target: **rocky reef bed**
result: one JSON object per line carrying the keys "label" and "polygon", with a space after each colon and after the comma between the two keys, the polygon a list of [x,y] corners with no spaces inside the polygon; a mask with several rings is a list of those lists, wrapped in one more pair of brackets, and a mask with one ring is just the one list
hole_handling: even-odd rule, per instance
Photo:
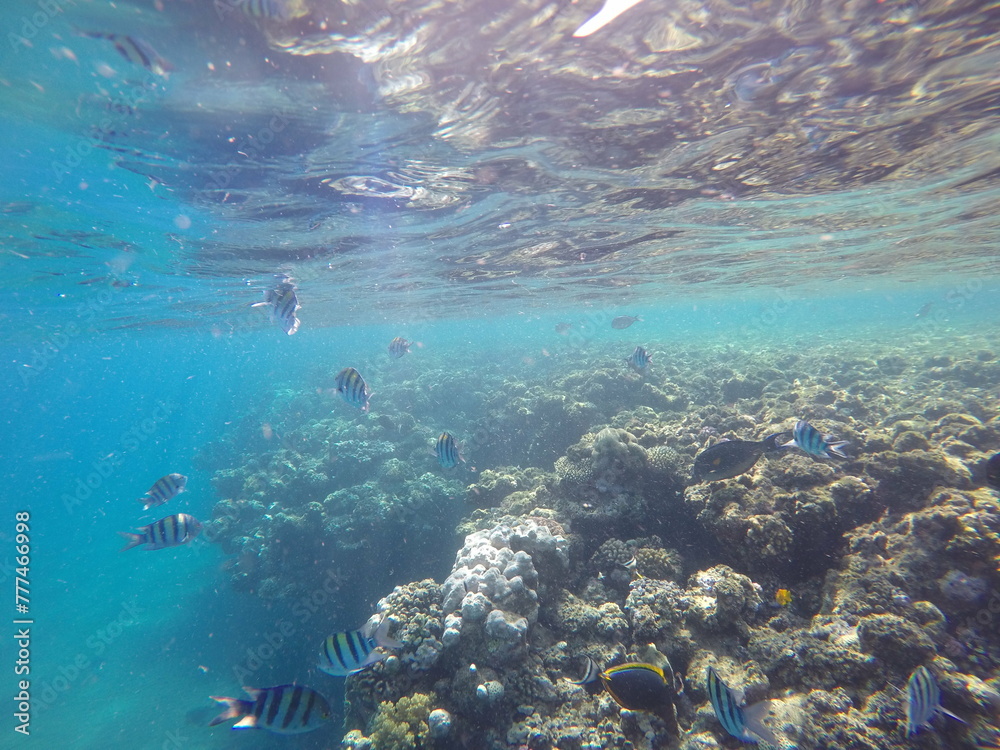
{"label": "rocky reef bed", "polygon": [[[641,376],[626,369],[615,352],[580,353],[512,374],[495,364],[470,362],[460,371],[412,360],[380,385],[369,416],[353,412],[321,391],[283,392],[235,433],[230,448],[205,457],[221,499],[208,533],[238,560],[230,572],[234,586],[277,601],[307,594],[320,569],[352,581],[351,599],[374,600],[404,646],[396,655],[348,680],[344,748],[685,748],[735,746],[709,708],[703,680],[708,665],[754,700],[775,699],[776,731],[799,748],[976,748],[993,736],[1000,679],[1000,497],[983,483],[984,461],[1000,447],[1000,344],[985,337],[943,336],[900,338],[891,348],[834,342],[749,353],[726,347],[674,352]],[[603,667],[641,658],[650,643],[687,677],[677,708],[681,736],[672,736],[658,716],[621,709],[609,696],[577,685],[588,655]],[[796,450],[763,456],[750,471],[730,479],[687,486],[696,453],[721,438],[755,439],[790,428],[800,418],[849,443],[848,459],[818,459]],[[903,690],[910,672],[923,663],[941,683],[944,705],[969,724],[939,718],[914,741],[905,739]],[[450,472],[437,467],[428,447],[446,426],[463,442],[468,464]],[[278,436],[265,446],[254,432],[265,421]],[[791,591],[791,604],[775,601],[777,589]]]}

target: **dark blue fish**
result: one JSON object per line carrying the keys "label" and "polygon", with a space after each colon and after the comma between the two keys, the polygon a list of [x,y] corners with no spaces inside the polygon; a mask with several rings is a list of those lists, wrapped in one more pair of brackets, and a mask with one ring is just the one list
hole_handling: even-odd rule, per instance
{"label": "dark blue fish", "polygon": [[455,438],[449,432],[442,432],[438,439],[435,448],[435,454],[441,466],[446,469],[455,467],[459,463],[464,461]]}
{"label": "dark blue fish", "polygon": [[186,544],[195,538],[201,531],[203,525],[195,518],[187,514],[180,513],[162,519],[146,526],[138,528],[139,533],[117,532],[128,541],[121,551],[125,551],[144,544],[147,550],[157,550]]}
{"label": "dark blue fish", "polygon": [[143,497],[138,498],[138,502],[144,502],[143,510],[163,505],[185,489],[187,477],[178,473],[171,473],[157,480]]}
{"label": "dark blue fish", "polygon": [[712,667],[707,668],[707,690],[711,704],[719,722],[730,735],[744,742],[757,743],[762,740],[780,748],[780,744],[774,733],[761,721],[770,708],[770,701],[762,701],[748,707],[742,706],[742,695],[727,686]]}
{"label": "dark blue fish", "polygon": [[107,40],[112,42],[115,48],[124,59],[133,64],[140,65],[156,75],[165,76],[174,69],[172,64],[160,55],[156,51],[149,43],[137,37],[113,33],[78,31],[79,35],[90,38]]}
{"label": "dark blue fish", "polygon": [[317,729],[330,719],[331,711],[327,700],[318,692],[308,687],[288,684],[258,689],[243,687],[252,700],[245,700],[220,696],[209,696],[213,700],[228,707],[211,721],[209,727],[230,719],[241,718],[232,729],[260,728],[283,735],[299,734]]}
{"label": "dark blue fish", "polygon": [[612,320],[611,326],[615,329],[620,330],[628,328],[635,322],[643,320],[638,316],[618,316]]}
{"label": "dark blue fish", "polygon": [[338,373],[335,380],[336,390],[347,403],[359,408],[364,412],[369,411],[369,400],[372,395],[360,373],[354,367],[346,367]]}
{"label": "dark blue fish", "polygon": [[395,337],[390,343],[388,349],[390,355],[394,358],[400,358],[409,352],[410,342],[401,337]]}
{"label": "dark blue fish", "polygon": [[1000,452],[987,459],[986,466],[985,478],[987,485],[995,489],[1000,490]]}
{"label": "dark blue fish", "polygon": [[389,654],[375,649],[397,649],[402,647],[401,643],[389,637],[387,632],[392,622],[387,618],[382,618],[374,632],[369,628],[337,633],[326,638],[321,649],[318,665],[319,669],[333,676],[346,676],[360,671],[386,658]]}
{"label": "dark blue fish", "polygon": [[763,454],[777,452],[783,450],[783,446],[777,444],[778,439],[783,438],[790,433],[780,432],[765,437],[762,441],[724,440],[716,443],[703,451],[696,456],[689,485],[707,481],[716,481],[737,476],[750,470]]}
{"label": "dark blue fish", "polygon": [[832,454],[842,458],[849,458],[841,449],[850,443],[843,441],[830,442],[832,435],[822,436],[814,427],[804,420],[799,420],[794,427],[792,440],[782,445],[781,447],[796,447],[813,456],[825,458],[832,458]]}
{"label": "dark blue fish", "polygon": [[921,665],[911,675],[908,681],[907,688],[906,719],[906,734],[908,738],[924,727],[930,728],[930,722],[938,712],[943,713],[961,722],[966,723],[959,717],[941,707],[940,702],[940,691],[937,681],[927,668]]}
{"label": "dark blue fish", "polygon": [[650,356],[643,347],[637,346],[630,356],[625,360],[630,367],[638,372],[645,370],[652,361]]}

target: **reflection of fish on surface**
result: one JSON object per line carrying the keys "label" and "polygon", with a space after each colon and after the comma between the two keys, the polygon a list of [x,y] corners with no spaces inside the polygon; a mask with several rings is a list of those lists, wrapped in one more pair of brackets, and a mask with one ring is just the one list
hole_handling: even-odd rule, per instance
{"label": "reflection of fish on surface", "polygon": [[126,61],[143,67],[157,75],[165,77],[174,69],[172,64],[164,58],[147,42],[140,38],[121,34],[101,32],[93,32],[77,30],[77,34],[84,37],[111,41],[118,52]]}
{"label": "reflection of fish on surface", "polygon": [[371,621],[361,629],[333,634],[324,640],[321,650],[318,665],[319,669],[333,676],[346,676],[360,671],[387,658],[389,653],[377,649],[398,649],[403,646],[400,642],[389,637],[388,632],[391,622],[388,618],[383,618],[373,630]]}
{"label": "reflection of fish on surface", "polygon": [[288,684],[265,688],[243,688],[252,700],[245,700],[220,696],[210,696],[212,700],[228,707],[225,711],[214,718],[208,725],[213,726],[230,719],[241,718],[231,729],[260,728],[279,734],[298,734],[315,730],[330,719],[331,713],[327,700],[318,692],[308,687]]}
{"label": "reflection of fish on surface", "polygon": [[783,447],[778,441],[787,437],[789,432],[780,432],[769,435],[760,441],[735,440],[723,440],[702,451],[696,456],[689,485],[735,477],[750,470],[764,453],[781,452]]}
{"label": "reflection of fish on surface", "polygon": [[309,12],[303,0],[234,0],[246,16],[256,21],[271,21],[286,22],[304,16]]}
{"label": "reflection of fish on surface", "polygon": [[732,736],[744,742],[757,743],[762,740],[776,747],[781,747],[779,740],[769,728],[762,721],[772,706],[772,701],[764,700],[750,706],[743,706],[742,691],[729,688],[719,676],[713,667],[709,666],[707,670],[707,693],[716,716],[723,728]]}

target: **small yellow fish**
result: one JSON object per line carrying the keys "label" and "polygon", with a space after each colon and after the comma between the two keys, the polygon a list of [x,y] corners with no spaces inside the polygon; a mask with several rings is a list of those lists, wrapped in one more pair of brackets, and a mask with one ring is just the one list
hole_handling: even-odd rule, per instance
{"label": "small yellow fish", "polygon": [[789,606],[793,599],[792,594],[788,589],[780,588],[775,593],[774,600],[776,605],[780,607],[785,607]]}

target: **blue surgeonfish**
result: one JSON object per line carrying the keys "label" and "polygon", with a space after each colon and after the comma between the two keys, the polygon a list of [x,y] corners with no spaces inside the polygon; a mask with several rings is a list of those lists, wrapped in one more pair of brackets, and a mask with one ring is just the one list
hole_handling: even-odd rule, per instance
{"label": "blue surgeonfish", "polygon": [[941,707],[940,702],[940,689],[936,680],[931,672],[925,666],[919,666],[910,676],[907,685],[906,720],[906,736],[909,737],[917,733],[921,728],[930,727],[930,723],[934,716],[939,712],[965,723],[961,718]]}
{"label": "blue surgeonfish", "polygon": [[180,493],[184,491],[188,477],[178,473],[171,473],[156,481],[143,497],[139,497],[138,501],[144,503],[143,510],[147,510],[164,504]]}
{"label": "blue surgeonfish", "polygon": [[371,622],[361,629],[351,631],[335,633],[324,640],[320,652],[318,664],[319,669],[333,676],[346,676],[360,671],[386,658],[390,654],[376,649],[401,649],[402,643],[389,637],[388,632],[391,622],[388,618],[383,618],[373,630]]}
{"label": "blue surgeonfish", "polygon": [[833,435],[824,436],[806,421],[800,419],[793,428],[793,439],[780,447],[796,447],[813,456],[824,458],[832,458],[832,454],[841,458],[850,458],[841,450],[850,443],[846,441],[831,442]]}
{"label": "blue surgeonfish", "polygon": [[156,550],[183,545],[193,540],[201,532],[202,524],[194,517],[183,513],[179,513],[164,518],[146,526],[137,528],[138,533],[117,532],[128,541],[121,551],[125,551],[144,544],[147,550]]}
{"label": "blue surgeonfish", "polygon": [[311,688],[298,685],[287,684],[265,688],[242,688],[251,698],[246,700],[221,696],[209,696],[213,700],[228,707],[211,721],[208,726],[214,726],[227,720],[237,718],[241,719],[231,729],[261,728],[277,734],[287,735],[304,733],[317,729],[331,718],[331,710],[325,697]]}
{"label": "blue surgeonfish", "polygon": [[366,412],[369,410],[369,400],[372,394],[369,390],[366,383],[358,371],[352,367],[344,367],[337,375],[335,379],[335,389],[346,402]]}
{"label": "blue surgeonfish", "polygon": [[780,748],[778,739],[762,720],[771,707],[771,701],[762,701],[747,707],[743,706],[742,691],[733,690],[726,685],[711,665],[707,671],[707,690],[711,704],[719,722],[730,735],[744,742],[757,743],[762,740]]}
{"label": "blue surgeonfish", "polygon": [[442,432],[437,441],[435,447],[435,453],[439,463],[442,467],[447,469],[456,467],[459,463],[464,461],[456,440],[449,432]]}

